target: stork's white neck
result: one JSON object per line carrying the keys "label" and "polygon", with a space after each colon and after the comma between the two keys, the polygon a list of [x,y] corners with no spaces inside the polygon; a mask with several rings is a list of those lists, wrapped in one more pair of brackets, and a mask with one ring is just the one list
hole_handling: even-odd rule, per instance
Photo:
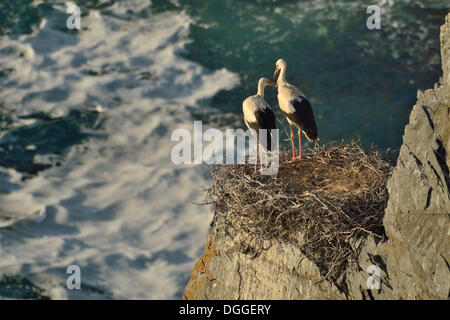
{"label": "stork's white neck", "polygon": [[261,82],[262,83],[258,83],[258,90],[257,95],[262,96],[260,97],[264,98],[264,94],[265,84]]}
{"label": "stork's white neck", "polygon": [[280,70],[280,72],[279,76],[277,80],[277,84],[282,84],[286,83],[286,78],[285,80],[286,73],[286,69],[287,68],[283,67]]}

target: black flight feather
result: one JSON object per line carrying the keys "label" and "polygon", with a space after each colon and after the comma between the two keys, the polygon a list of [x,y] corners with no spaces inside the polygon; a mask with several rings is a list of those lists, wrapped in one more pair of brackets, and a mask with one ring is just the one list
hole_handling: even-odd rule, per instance
{"label": "black flight feather", "polygon": [[262,143],[263,148],[271,152],[271,130],[276,128],[276,122],[275,115],[269,107],[264,109],[258,109],[255,113],[256,122],[246,122],[248,127],[255,130],[257,135],[258,142],[259,140],[259,129],[267,129],[267,141]]}
{"label": "black flight feather", "polygon": [[299,96],[298,98],[291,101],[292,106],[294,107],[295,111],[294,113],[285,113],[286,117],[298,126],[305,134],[309,141],[312,141],[316,139],[318,134],[313,112],[310,102],[303,96]]}

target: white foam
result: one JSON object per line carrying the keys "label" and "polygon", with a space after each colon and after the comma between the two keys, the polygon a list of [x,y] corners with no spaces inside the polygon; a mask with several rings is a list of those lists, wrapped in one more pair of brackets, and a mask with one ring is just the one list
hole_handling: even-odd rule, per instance
{"label": "white foam", "polygon": [[[0,274],[23,272],[46,290],[43,294],[56,299],[98,297],[102,298],[153,299],[179,298],[195,261],[203,249],[210,220],[206,209],[187,203],[199,199],[201,187],[208,184],[204,167],[198,166],[175,167],[170,161],[170,133],[178,127],[192,128],[187,106],[202,107],[199,102],[214,95],[218,90],[231,88],[238,83],[237,76],[226,70],[212,72],[180,57],[178,53],[189,40],[187,36],[190,20],[186,14],[166,13],[129,21],[91,11],[88,17],[82,17],[82,29],[78,36],[60,32],[51,17],[30,35],[23,35],[17,40],[6,38],[0,43],[0,57],[2,64],[15,70],[7,81],[18,84],[0,92],[0,100],[21,114],[43,111],[53,116],[62,116],[72,109],[96,108],[105,119],[106,139],[91,139],[71,149],[61,166],[44,171],[30,180],[21,181],[11,169],[6,170],[8,183],[14,186],[8,194],[0,194],[0,203],[9,200],[8,213],[15,217],[7,223],[11,227],[0,230]],[[66,269],[69,264],[79,264],[82,272],[82,286],[103,289],[103,294],[83,289],[80,293],[65,289]],[[115,4],[110,10],[117,13],[144,8],[148,1],[128,1]],[[143,72],[151,72],[150,80],[139,79]],[[103,73],[97,76],[86,75],[89,70]],[[119,106],[113,102],[115,97],[121,101]],[[21,206],[14,206],[16,200],[22,201]]]}

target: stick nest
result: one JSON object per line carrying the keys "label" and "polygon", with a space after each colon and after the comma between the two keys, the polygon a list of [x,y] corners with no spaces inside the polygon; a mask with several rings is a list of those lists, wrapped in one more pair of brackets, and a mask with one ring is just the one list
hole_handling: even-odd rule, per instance
{"label": "stick nest", "polygon": [[280,167],[277,176],[265,176],[255,173],[252,165],[222,165],[209,167],[213,185],[207,190],[205,203],[212,204],[215,216],[214,222],[221,218],[229,226],[250,236],[255,255],[264,250],[263,246],[254,244],[270,241],[290,242],[299,246],[303,253],[317,265],[323,278],[340,286],[350,262],[357,257],[357,250],[352,244],[356,240],[370,235],[380,239],[384,238],[383,217],[388,198],[386,183],[391,173],[392,166],[388,160],[373,148],[367,153],[354,143],[328,147],[317,146],[307,151],[302,160],[298,160],[295,164],[289,164],[290,156],[287,151],[282,151],[280,157]]}

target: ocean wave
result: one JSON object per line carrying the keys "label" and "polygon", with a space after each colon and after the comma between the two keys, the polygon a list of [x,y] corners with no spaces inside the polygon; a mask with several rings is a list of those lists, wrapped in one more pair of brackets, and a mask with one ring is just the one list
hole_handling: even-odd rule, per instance
{"label": "ocean wave", "polygon": [[[220,90],[233,88],[239,81],[235,74],[225,70],[210,71],[179,56],[190,40],[187,36],[191,20],[187,13],[161,13],[142,18],[122,19],[124,13],[144,8],[144,1],[127,1],[114,4],[105,12],[92,9],[82,19],[82,30],[68,33],[61,31],[65,8],[54,6],[54,10],[30,33],[16,37],[4,37],[0,45],[0,68],[10,72],[1,80],[0,100],[6,113],[12,114],[12,122],[3,128],[0,144],[4,154],[11,156],[10,166],[3,164],[0,173],[3,187],[0,193],[0,256],[0,274],[25,276],[44,290],[44,295],[54,299],[81,298],[167,299],[180,297],[194,260],[202,249],[210,220],[206,211],[187,202],[199,198],[200,186],[208,184],[204,167],[176,167],[170,163],[170,133],[178,127],[192,128],[191,110],[206,108],[204,102]],[[66,268],[72,264],[80,265],[82,273],[82,291],[65,289]],[[47,163],[48,167],[29,172],[20,170],[17,166],[21,161],[25,168]]]}

